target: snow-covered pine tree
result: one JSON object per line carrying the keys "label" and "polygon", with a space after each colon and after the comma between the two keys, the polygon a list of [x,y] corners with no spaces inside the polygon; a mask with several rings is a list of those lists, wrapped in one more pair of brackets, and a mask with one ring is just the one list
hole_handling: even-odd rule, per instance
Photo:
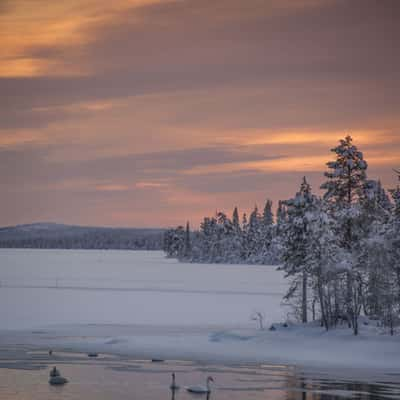
{"label": "snow-covered pine tree", "polygon": [[[389,326],[392,334],[395,318],[395,304],[398,303],[398,288],[396,293],[396,287],[399,288],[396,276],[396,260],[392,257],[396,255],[395,232],[391,229],[393,225],[390,223],[386,224],[377,225],[377,229],[369,235],[367,239],[363,240],[363,244],[362,261],[365,266],[366,278],[365,300],[363,305],[365,314],[375,319],[380,319],[384,326]],[[400,250],[396,256],[400,256]]]}
{"label": "snow-covered pine tree", "polygon": [[301,302],[300,311],[302,323],[306,323],[308,319],[307,313],[308,309],[308,303],[307,296],[308,290],[309,266],[306,261],[310,243],[308,235],[309,228],[307,214],[315,210],[318,199],[311,192],[311,188],[304,176],[299,190],[293,198],[284,202],[287,208],[287,217],[285,222],[282,227],[282,236],[284,248],[283,255],[283,264],[282,268],[286,273],[286,277],[291,278],[291,285],[285,297],[286,300],[292,300],[300,291]]}
{"label": "snow-covered pine tree", "polygon": [[167,230],[164,236],[164,251],[166,251],[168,257],[172,257],[180,259],[183,257],[185,249],[185,230],[181,225],[176,228]]}
{"label": "snow-covered pine tree", "polygon": [[[394,202],[394,209],[393,211],[396,218],[400,219],[400,185],[396,185],[398,186],[394,189],[392,189],[389,191],[391,195]],[[394,170],[398,177],[399,183],[400,181],[400,170]]]}
{"label": "snow-covered pine tree", "polygon": [[344,139],[340,140],[340,144],[331,150],[335,155],[335,160],[327,163],[329,170],[325,174],[327,181],[321,185],[321,189],[325,189],[324,199],[329,206],[331,214],[336,221],[337,229],[337,233],[341,240],[341,246],[345,249],[353,254],[353,264],[348,266],[348,270],[346,276],[346,311],[348,320],[353,328],[354,335],[358,335],[358,318],[360,311],[361,276],[358,269],[359,265],[357,252],[362,236],[362,232],[360,232],[361,202],[365,193],[366,173],[368,165],[364,159],[363,154],[353,143],[351,136],[348,136]]}
{"label": "snow-covered pine tree", "polygon": [[240,255],[241,249],[238,245],[237,238],[237,232],[232,222],[222,211],[217,214],[217,228],[218,232],[217,239],[219,242],[219,248],[220,250],[218,262],[237,263],[240,261]]}
{"label": "snow-covered pine tree", "polygon": [[233,212],[232,215],[232,223],[234,228],[238,233],[240,230],[240,226],[239,215],[237,207],[235,207]]}
{"label": "snow-covered pine tree", "polygon": [[276,216],[276,232],[279,237],[280,231],[280,227],[285,223],[287,215],[286,208],[286,207],[283,201],[279,200],[278,205]]}
{"label": "snow-covered pine tree", "polygon": [[363,158],[363,154],[353,143],[351,136],[348,136],[344,139],[340,140],[340,145],[330,150],[336,155],[336,159],[327,163],[328,168],[331,170],[323,174],[329,179],[321,185],[321,189],[325,189],[324,199],[338,207],[344,207],[358,201],[363,195],[364,184],[366,179],[367,162]]}
{"label": "snow-covered pine tree", "polygon": [[388,220],[378,222],[366,241],[364,248],[364,261],[367,266],[369,271],[367,293],[367,312],[382,321],[383,325],[389,328],[393,336],[395,324],[399,322],[400,297],[400,188],[398,185],[397,188],[390,190],[394,204],[391,210],[392,212]]}
{"label": "snow-covered pine tree", "polygon": [[272,209],[272,201],[267,198],[264,208],[261,223],[261,232],[262,246],[260,250],[260,262],[264,264],[276,262],[276,256],[275,252],[273,248],[273,240],[275,232],[274,219]]}
{"label": "snow-covered pine tree", "polygon": [[[385,227],[384,239],[383,241],[385,245],[388,257],[388,262],[393,275],[393,282],[395,283],[394,300],[394,304],[396,304],[398,314],[400,307],[400,187],[399,185],[394,189],[390,190],[390,191],[394,204],[392,215]],[[400,182],[400,172],[395,170],[398,175],[398,178]]]}
{"label": "snow-covered pine tree", "polygon": [[239,215],[237,207],[235,207],[232,216],[233,233],[232,234],[232,249],[233,253],[231,256],[235,259],[235,263],[240,263],[242,259],[243,251],[243,232],[241,226],[240,227]]}
{"label": "snow-covered pine tree", "polygon": [[364,224],[364,234],[367,234],[374,222],[381,224],[387,222],[391,214],[392,208],[393,206],[388,195],[382,186],[380,180],[366,180],[364,186],[364,193],[361,201]]}
{"label": "snow-covered pine tree", "polygon": [[264,207],[262,219],[263,221],[263,225],[268,227],[272,226],[274,222],[272,208],[272,204],[273,204],[271,200],[267,199]]}
{"label": "snow-covered pine tree", "polygon": [[216,226],[216,219],[214,218],[205,217],[200,225],[200,229],[198,237],[196,249],[197,249],[196,254],[194,260],[198,262],[213,262],[213,258],[215,253],[214,244],[215,246]]}
{"label": "snow-covered pine tree", "polygon": [[262,223],[262,217],[258,211],[257,205],[255,205],[254,209],[250,215],[248,227],[247,234],[245,238],[245,245],[247,256],[247,261],[253,263],[259,263],[260,261],[263,246]]}
{"label": "snow-covered pine tree", "polygon": [[370,180],[366,180],[364,188],[364,196],[361,200],[361,215],[360,222],[362,230],[362,236],[359,247],[359,264],[363,267],[358,269],[364,283],[363,304],[364,314],[378,319],[383,313],[383,305],[381,301],[384,297],[382,285],[383,281],[382,273],[386,270],[386,275],[388,274],[386,266],[387,262],[387,252],[383,245],[382,238],[382,234],[391,216],[393,206],[380,181]]}
{"label": "snow-covered pine tree", "polygon": [[[339,295],[338,287],[339,283],[339,279],[342,272],[341,265],[345,258],[343,253],[338,244],[337,236],[332,228],[334,224],[331,218],[324,208],[323,202],[318,199],[314,201],[313,207],[304,214],[307,221],[307,249],[305,259],[305,263],[311,279],[314,292],[314,298],[318,301],[321,323],[327,330],[337,322]],[[315,317],[315,305],[312,310]]]}

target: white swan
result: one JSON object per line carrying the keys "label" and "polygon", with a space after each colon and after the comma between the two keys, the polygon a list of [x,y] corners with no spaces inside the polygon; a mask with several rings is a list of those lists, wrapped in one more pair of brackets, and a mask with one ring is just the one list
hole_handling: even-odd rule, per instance
{"label": "white swan", "polygon": [[49,375],[51,376],[49,377],[55,377],[60,376],[60,373],[56,367],[55,365],[52,370],[51,370]]}
{"label": "white swan", "polygon": [[52,367],[54,368],[50,371],[49,378],[49,384],[54,385],[62,385],[68,382],[68,381],[66,378],[62,377],[59,371],[56,367]]}
{"label": "white swan", "polygon": [[63,385],[67,383],[68,381],[67,379],[61,376],[56,376],[54,377],[50,377],[49,382],[50,385]]}
{"label": "white swan", "polygon": [[211,389],[210,382],[214,382],[214,379],[210,376],[208,376],[206,382],[206,386],[200,386],[202,385],[196,386],[192,386],[186,387],[186,389],[188,392],[195,393],[210,393],[211,391]]}
{"label": "white swan", "polygon": [[173,391],[177,390],[181,387],[180,386],[176,384],[175,377],[175,373],[172,373],[172,382],[170,386],[170,389]]}

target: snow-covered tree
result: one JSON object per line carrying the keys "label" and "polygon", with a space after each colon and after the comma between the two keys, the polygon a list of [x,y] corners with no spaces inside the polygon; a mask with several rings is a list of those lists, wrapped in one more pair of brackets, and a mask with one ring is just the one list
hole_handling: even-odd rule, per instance
{"label": "snow-covered tree", "polygon": [[277,243],[274,240],[276,233],[276,228],[274,224],[274,218],[272,208],[272,201],[267,198],[264,209],[261,222],[261,235],[262,245],[259,251],[259,256],[260,262],[264,264],[271,263],[273,264],[279,262],[278,257]]}
{"label": "snow-covered tree", "polygon": [[235,227],[232,222],[222,211],[217,214],[217,237],[216,239],[219,243],[219,249],[218,262],[236,263],[240,262],[240,255],[241,251],[240,244],[240,238],[238,237],[238,233]]}
{"label": "snow-covered tree", "polygon": [[239,215],[237,207],[235,207],[232,216],[232,223],[234,228],[238,233],[240,230],[240,226]]}
{"label": "snow-covered tree", "polygon": [[279,200],[278,205],[276,216],[276,231],[277,235],[279,235],[281,226],[285,223],[287,215],[286,208],[286,207],[283,201],[281,200]]}
{"label": "snow-covered tree", "polygon": [[307,214],[314,210],[318,201],[316,197],[311,192],[311,188],[304,176],[299,190],[296,194],[294,198],[284,201],[287,208],[287,219],[283,227],[282,235],[284,244],[283,261],[282,269],[286,272],[286,276],[291,278],[291,285],[285,297],[288,301],[300,292],[301,300],[301,319],[304,324],[308,321],[307,311],[308,307],[307,292],[308,294],[308,281],[310,270],[306,260],[309,247],[308,227],[309,223]]}
{"label": "snow-covered tree", "polygon": [[263,245],[262,226],[262,217],[258,211],[257,205],[256,204],[250,216],[247,228],[244,232],[244,241],[243,239],[244,246],[244,250],[245,258],[251,262],[255,262],[259,261],[259,259]]}
{"label": "snow-covered tree", "polygon": [[269,227],[273,225],[274,221],[272,209],[272,204],[273,204],[271,200],[267,199],[264,209],[262,218],[263,224],[264,226]]}
{"label": "snow-covered tree", "polygon": [[361,200],[362,209],[364,226],[363,225],[364,234],[367,234],[374,222],[381,224],[387,222],[391,214],[393,206],[388,195],[382,186],[380,180],[366,180],[364,187],[364,194]]}
{"label": "snow-covered tree", "polygon": [[[386,250],[386,254],[390,268],[391,274],[389,273],[391,283],[395,285],[395,288],[391,287],[389,292],[393,293],[394,299],[393,303],[397,308],[397,316],[400,310],[400,186],[398,186],[394,189],[390,190],[394,204],[392,215],[389,221],[386,225],[383,240]],[[398,174],[399,182],[400,180],[400,172],[394,171]],[[385,298],[387,303],[387,295]]]}
{"label": "snow-covered tree", "polygon": [[168,257],[172,257],[180,259],[183,257],[185,250],[185,229],[181,226],[179,226],[175,229],[171,229],[167,230],[164,236],[164,251],[166,251]]}
{"label": "snow-covered tree", "polygon": [[318,301],[321,323],[328,330],[331,326],[336,324],[339,316],[339,305],[341,301],[339,289],[340,282],[340,278],[343,273],[343,263],[345,259],[345,255],[339,246],[336,234],[333,230],[334,223],[329,215],[324,208],[324,204],[319,200],[315,202],[315,207],[310,211],[306,212],[307,226],[307,252],[305,260],[312,282],[312,287],[314,291],[314,298]]}
{"label": "snow-covered tree", "polygon": [[364,237],[362,229],[364,225],[361,220],[362,216],[361,204],[365,196],[367,162],[363,159],[363,153],[354,145],[351,137],[349,135],[344,139],[340,140],[340,144],[331,150],[335,155],[335,160],[327,163],[329,170],[325,174],[327,181],[321,185],[321,189],[326,189],[323,197],[329,206],[331,215],[336,220],[336,232],[341,241],[341,246],[353,255],[347,269],[346,276],[346,309],[347,317],[353,328],[354,334],[358,334],[359,296],[361,289],[361,283],[359,271],[359,257],[355,254],[359,249],[360,240]]}
{"label": "snow-covered tree", "polygon": [[[394,204],[394,213],[395,217],[400,219],[400,185],[399,185],[394,189],[390,190],[390,193],[392,197]],[[398,179],[400,183],[400,171],[395,170],[395,171],[398,176]]]}
{"label": "snow-covered tree", "polygon": [[331,170],[323,174],[329,179],[321,185],[321,188],[326,190],[323,198],[327,201],[333,203],[337,206],[346,206],[355,202],[363,196],[363,189],[366,178],[367,162],[363,159],[363,154],[353,143],[351,136],[348,136],[344,139],[340,140],[340,145],[330,150],[335,154],[335,160],[327,163],[327,167]]}

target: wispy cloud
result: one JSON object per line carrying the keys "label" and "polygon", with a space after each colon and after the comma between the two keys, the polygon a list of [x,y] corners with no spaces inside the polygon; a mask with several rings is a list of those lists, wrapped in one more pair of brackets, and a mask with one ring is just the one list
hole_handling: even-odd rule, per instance
{"label": "wispy cloud", "polygon": [[332,157],[329,150],[344,134],[351,133],[369,160],[371,177],[381,176],[387,186],[395,183],[391,168],[400,164],[400,93],[399,86],[400,54],[397,50],[397,39],[400,34],[400,7],[397,1],[356,0],[351,2],[324,0],[184,0],[115,0],[72,0],[67,2],[15,0],[0,2],[0,33],[2,40],[0,60],[0,181],[3,199],[0,224],[42,219],[61,220],[92,224],[163,225],[181,222],[181,217],[198,219],[201,214],[233,205],[247,207],[267,196],[277,200],[295,191],[299,177],[306,173],[318,188],[326,162]]}

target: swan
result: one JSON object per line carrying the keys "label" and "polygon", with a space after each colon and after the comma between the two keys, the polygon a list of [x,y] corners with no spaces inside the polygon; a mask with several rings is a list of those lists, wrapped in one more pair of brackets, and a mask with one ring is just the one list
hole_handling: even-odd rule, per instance
{"label": "swan", "polygon": [[53,377],[50,377],[49,382],[49,384],[54,385],[63,385],[67,383],[68,381],[67,379],[61,376],[57,376]]}
{"label": "swan", "polygon": [[187,391],[193,393],[207,393],[207,394],[211,392],[210,382],[214,382],[214,381],[213,377],[209,376],[208,375],[206,382],[206,386],[200,386],[202,385],[196,386],[190,386],[186,388]]}
{"label": "swan", "polygon": [[51,370],[49,375],[51,376],[49,377],[55,377],[60,376],[60,373],[56,367],[54,366],[52,370]]}
{"label": "swan", "polygon": [[62,377],[58,369],[54,366],[49,375],[50,376],[49,380],[49,384],[54,385],[62,385],[68,382],[68,381],[66,378]]}
{"label": "swan", "polygon": [[176,384],[175,377],[175,373],[172,373],[172,382],[170,386],[170,389],[173,391],[177,390],[181,387],[180,386]]}

